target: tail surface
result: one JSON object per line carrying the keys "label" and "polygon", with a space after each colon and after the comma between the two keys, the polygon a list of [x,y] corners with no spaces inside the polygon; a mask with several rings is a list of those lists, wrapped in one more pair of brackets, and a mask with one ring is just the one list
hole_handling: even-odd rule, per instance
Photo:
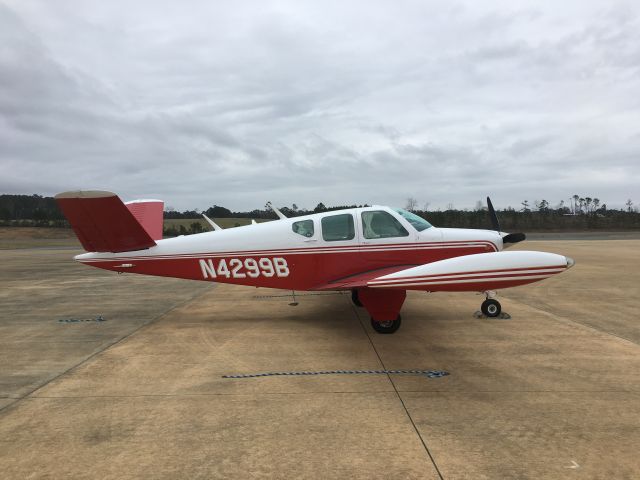
{"label": "tail surface", "polygon": [[161,240],[163,237],[163,216],[164,202],[160,200],[133,200],[135,201],[126,202],[125,205],[153,240]]}
{"label": "tail surface", "polygon": [[[153,236],[158,234],[152,229],[153,237],[132,211],[136,208],[128,208],[115,193],[104,191],[70,191],[61,193],[55,196],[56,201],[75,232],[84,249],[90,252],[119,252],[146,249],[156,245]],[[141,216],[143,223],[147,213],[143,212]],[[148,217],[149,219],[157,217],[157,213]]]}

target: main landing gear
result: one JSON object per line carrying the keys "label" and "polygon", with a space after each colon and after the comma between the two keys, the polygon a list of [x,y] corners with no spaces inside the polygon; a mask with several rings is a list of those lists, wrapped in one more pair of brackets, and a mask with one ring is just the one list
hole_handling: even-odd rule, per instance
{"label": "main landing gear", "polygon": [[357,289],[352,289],[351,292],[351,299],[353,304],[358,307],[363,307],[363,304],[360,302]]}
{"label": "main landing gear", "polygon": [[352,301],[355,305],[364,307],[370,315],[372,328],[378,333],[385,334],[390,334],[395,332],[401,327],[401,317],[399,313],[406,296],[406,291],[402,290],[388,289],[365,288],[352,289]]}
{"label": "main landing gear", "polygon": [[484,315],[491,318],[494,318],[499,316],[501,312],[501,304],[494,298],[495,292],[486,292],[486,299],[481,305],[481,310]]}

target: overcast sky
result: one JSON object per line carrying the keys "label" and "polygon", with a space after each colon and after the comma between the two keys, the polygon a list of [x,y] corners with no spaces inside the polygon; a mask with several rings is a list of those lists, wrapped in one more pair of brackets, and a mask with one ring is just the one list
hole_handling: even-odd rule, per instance
{"label": "overcast sky", "polygon": [[640,204],[640,2],[590,1],[513,2],[385,1],[134,1],[0,0],[0,193],[39,193],[49,195],[72,189],[107,189],[126,199],[157,197],[178,209],[205,208],[216,203],[236,210],[262,207],[267,200],[282,205],[373,203],[404,206],[409,195],[436,208],[448,205],[471,208],[489,193],[497,207],[518,206],[522,200],[547,199],[553,204],[575,193],[620,206],[629,198]]}

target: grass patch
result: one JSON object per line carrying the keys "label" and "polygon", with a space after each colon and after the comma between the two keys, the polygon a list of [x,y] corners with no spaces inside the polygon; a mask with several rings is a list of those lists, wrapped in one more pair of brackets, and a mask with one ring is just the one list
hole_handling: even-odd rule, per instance
{"label": "grass patch", "polygon": [[34,248],[57,247],[75,247],[82,248],[74,233],[71,229],[61,228],[25,227],[0,227],[0,249],[13,249]]}

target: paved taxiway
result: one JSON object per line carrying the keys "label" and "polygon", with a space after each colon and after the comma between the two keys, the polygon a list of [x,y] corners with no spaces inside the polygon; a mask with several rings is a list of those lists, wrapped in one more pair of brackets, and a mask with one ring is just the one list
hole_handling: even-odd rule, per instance
{"label": "paved taxiway", "polygon": [[[0,250],[0,478],[403,478],[604,478],[631,479],[640,477],[640,296],[640,240],[602,241],[579,240],[527,242],[521,248],[561,253],[576,258],[576,268],[543,282],[502,292],[499,298],[512,320],[475,319],[481,297],[471,294],[410,294],[403,310],[403,327],[394,335],[377,335],[371,330],[365,310],[353,308],[346,294],[300,295],[298,307],[289,307],[284,292],[110,273],[72,263],[73,249]],[[224,374],[295,370],[378,369],[445,369],[452,375],[437,379],[397,375],[375,375],[222,379]],[[101,314],[107,321],[59,322],[63,319],[91,320]]]}

